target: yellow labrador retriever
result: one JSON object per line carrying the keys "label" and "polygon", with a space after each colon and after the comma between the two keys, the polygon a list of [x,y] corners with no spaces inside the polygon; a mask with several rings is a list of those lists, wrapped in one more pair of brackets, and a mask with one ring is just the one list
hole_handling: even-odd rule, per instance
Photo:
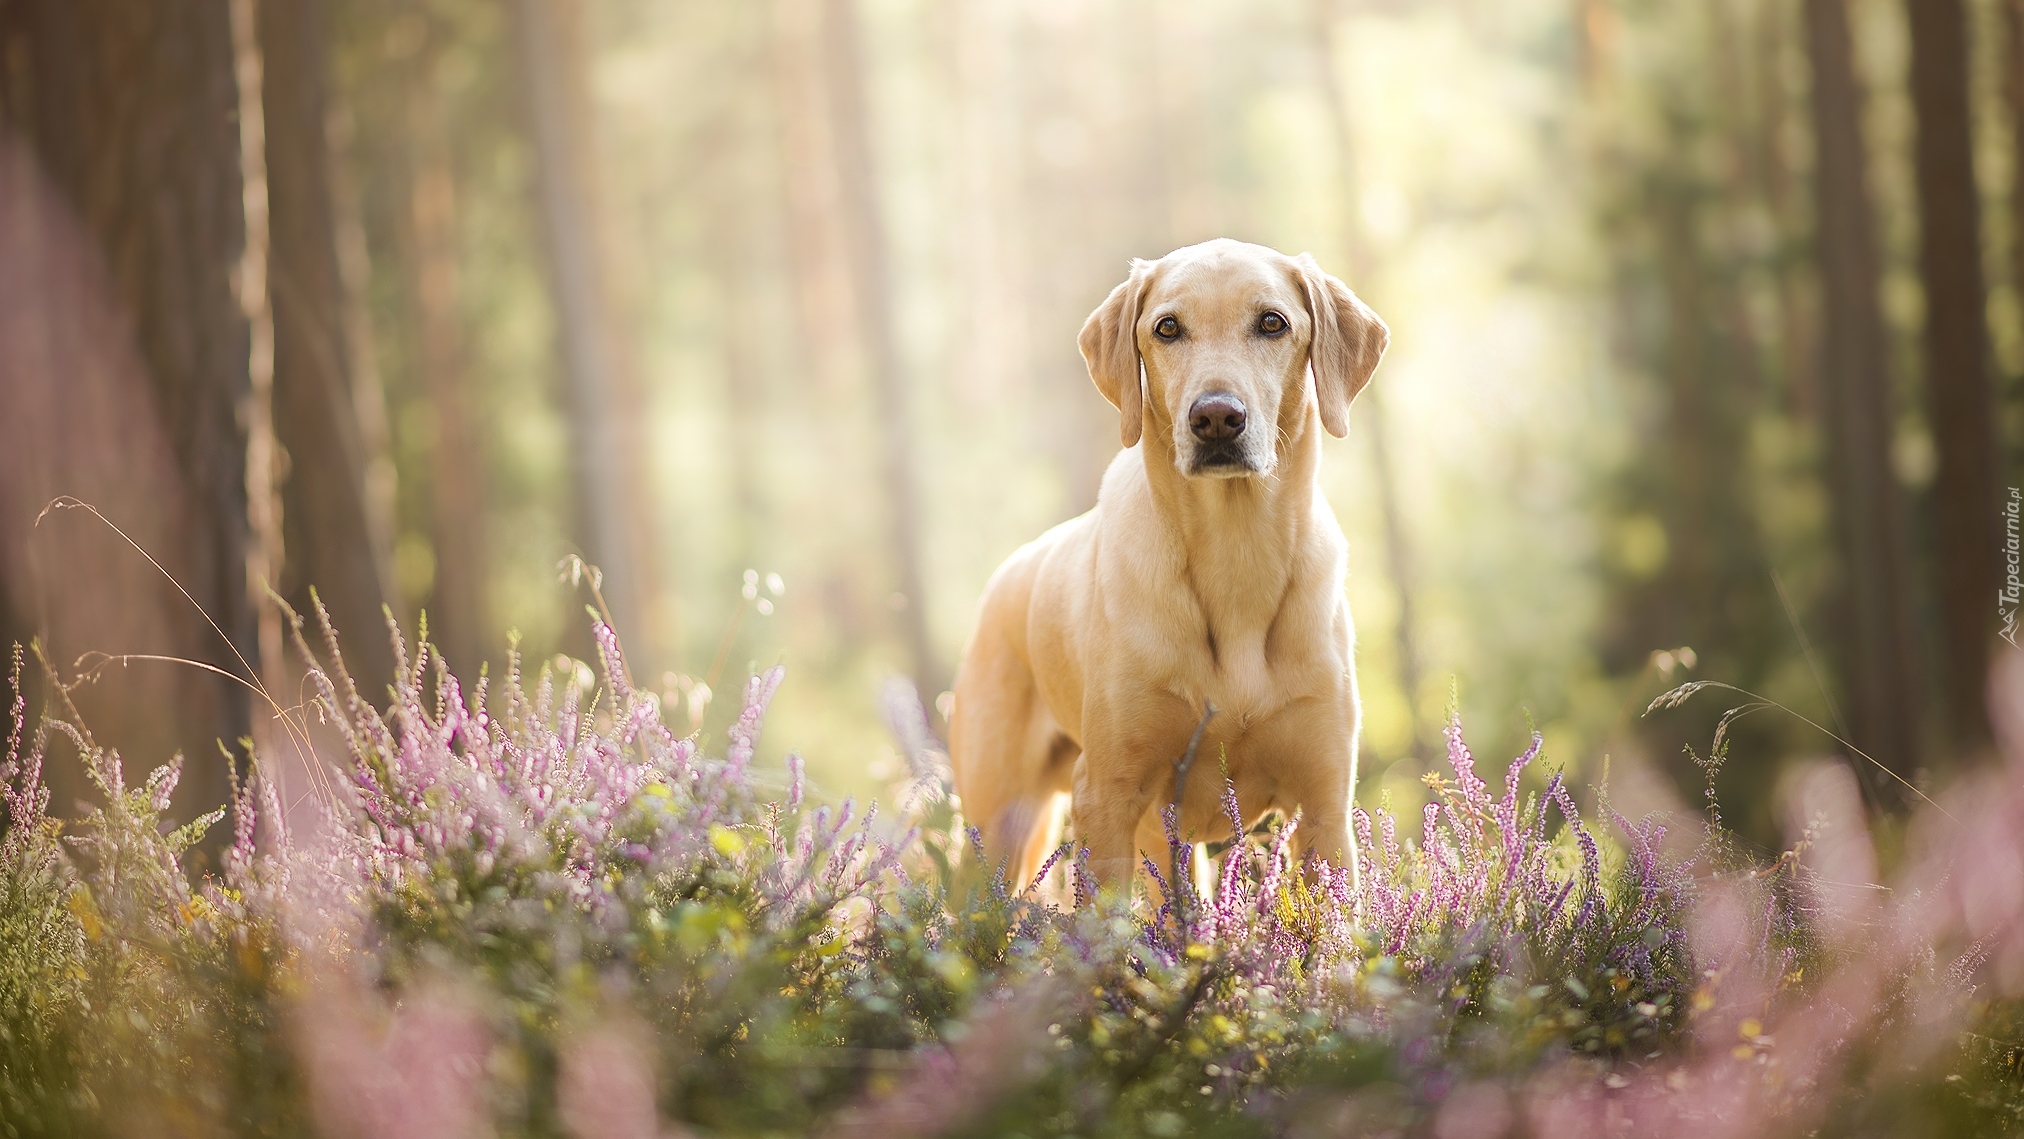
{"label": "yellow labrador retriever", "polygon": [[[1220,805],[1222,754],[1247,821],[1274,807],[1305,812],[1296,841],[1339,866],[1356,864],[1348,816],[1355,782],[1359,713],[1345,585],[1345,541],[1317,483],[1322,430],[1344,437],[1350,401],[1369,380],[1390,339],[1385,322],[1311,258],[1220,238],[1140,262],[1089,318],[1078,340],[1093,382],[1119,412],[1123,449],[1107,469],[1095,508],[1018,549],[990,579],[955,689],[950,746],[957,792],[992,861],[1004,860],[1017,888],[1037,872],[1060,793],[1070,793],[1073,830],[1101,884],[1129,888],[1140,853],[1167,865],[1161,810],[1179,794],[1181,834],[1194,841],[1228,836]],[[1176,788],[1177,765],[1208,706],[1215,708],[1184,787]]]}

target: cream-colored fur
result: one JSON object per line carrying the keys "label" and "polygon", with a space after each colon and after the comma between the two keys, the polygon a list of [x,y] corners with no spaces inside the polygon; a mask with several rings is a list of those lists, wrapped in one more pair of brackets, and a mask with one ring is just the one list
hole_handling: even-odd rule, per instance
{"label": "cream-colored fur", "polygon": [[[1100,883],[1127,886],[1141,853],[1168,864],[1160,811],[1174,796],[1175,765],[1209,703],[1216,708],[1181,797],[1182,837],[1204,841],[1229,835],[1220,805],[1223,755],[1246,821],[1272,808],[1301,811],[1300,847],[1354,868],[1354,840],[1348,818],[1355,781],[1359,722],[1351,621],[1344,594],[1346,543],[1317,483],[1322,429],[1343,437],[1350,402],[1374,371],[1389,339],[1385,323],[1312,259],[1218,239],[1132,265],[1129,277],[1092,313],[1079,338],[1092,380],[1119,411],[1123,449],[1108,468],[1094,510],[1054,528],[1013,554],[990,580],[956,686],[951,728],[952,762],[964,813],[981,830],[987,858],[1005,861],[1016,888],[1036,873],[1060,794],[1070,793],[1073,828]],[[1236,439],[1205,443],[1190,423],[1210,395],[1241,400],[1246,422]]]}

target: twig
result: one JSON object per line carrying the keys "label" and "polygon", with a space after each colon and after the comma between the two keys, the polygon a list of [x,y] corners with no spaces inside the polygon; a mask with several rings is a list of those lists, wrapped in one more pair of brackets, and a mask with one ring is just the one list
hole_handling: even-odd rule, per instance
{"label": "twig", "polygon": [[1205,701],[1205,711],[1193,732],[1184,754],[1174,761],[1175,775],[1171,804],[1175,810],[1177,825],[1188,776],[1209,722],[1216,713],[1213,704]]}
{"label": "twig", "polygon": [[[1216,713],[1213,704],[1205,700],[1204,714],[1198,723],[1182,756],[1174,762],[1175,774],[1170,806],[1173,811],[1174,840],[1178,840],[1182,823],[1181,809],[1188,777],[1209,723]],[[1192,866],[1183,867],[1181,863],[1180,846],[1176,844],[1171,852],[1171,871],[1173,878],[1169,886],[1175,905],[1174,916],[1179,927],[1184,930],[1191,915],[1181,912],[1188,896],[1183,889],[1183,873],[1192,874]]]}
{"label": "twig", "polygon": [[1161,1051],[1174,1041],[1185,1027],[1189,1016],[1201,1002],[1214,982],[1222,976],[1223,969],[1213,961],[1205,964],[1181,999],[1163,1018],[1164,1022],[1151,1041],[1119,1068],[1114,1078],[1118,1089],[1127,1088],[1149,1069]]}

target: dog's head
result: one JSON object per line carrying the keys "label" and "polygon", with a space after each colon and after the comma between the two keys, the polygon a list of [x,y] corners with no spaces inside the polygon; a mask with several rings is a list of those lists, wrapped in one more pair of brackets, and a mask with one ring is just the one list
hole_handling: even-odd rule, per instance
{"label": "dog's head", "polygon": [[1348,405],[1370,378],[1388,344],[1388,326],[1338,279],[1323,272],[1309,254],[1292,258],[1261,246],[1220,239],[1174,251],[1157,261],[1133,260],[1129,277],[1089,316],[1078,341],[1095,386],[1119,409],[1123,445],[1134,446],[1147,429],[1170,436],[1178,470],[1192,477],[1270,476],[1311,405],[1331,435],[1346,436]]}

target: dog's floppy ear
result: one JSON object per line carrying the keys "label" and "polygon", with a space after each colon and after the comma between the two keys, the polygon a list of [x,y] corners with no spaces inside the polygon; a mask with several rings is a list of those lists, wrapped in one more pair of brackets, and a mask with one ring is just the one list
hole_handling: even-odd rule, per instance
{"label": "dog's floppy ear", "polygon": [[1310,361],[1321,418],[1326,431],[1339,438],[1347,436],[1349,404],[1371,378],[1389,343],[1389,327],[1341,281],[1323,271],[1309,253],[1294,258],[1313,324]]}
{"label": "dog's floppy ear", "polygon": [[1139,443],[1143,426],[1143,400],[1140,374],[1141,360],[1136,337],[1141,301],[1151,274],[1152,263],[1134,258],[1128,278],[1113,289],[1104,302],[1088,317],[1077,341],[1094,385],[1119,411],[1122,446],[1129,447]]}

